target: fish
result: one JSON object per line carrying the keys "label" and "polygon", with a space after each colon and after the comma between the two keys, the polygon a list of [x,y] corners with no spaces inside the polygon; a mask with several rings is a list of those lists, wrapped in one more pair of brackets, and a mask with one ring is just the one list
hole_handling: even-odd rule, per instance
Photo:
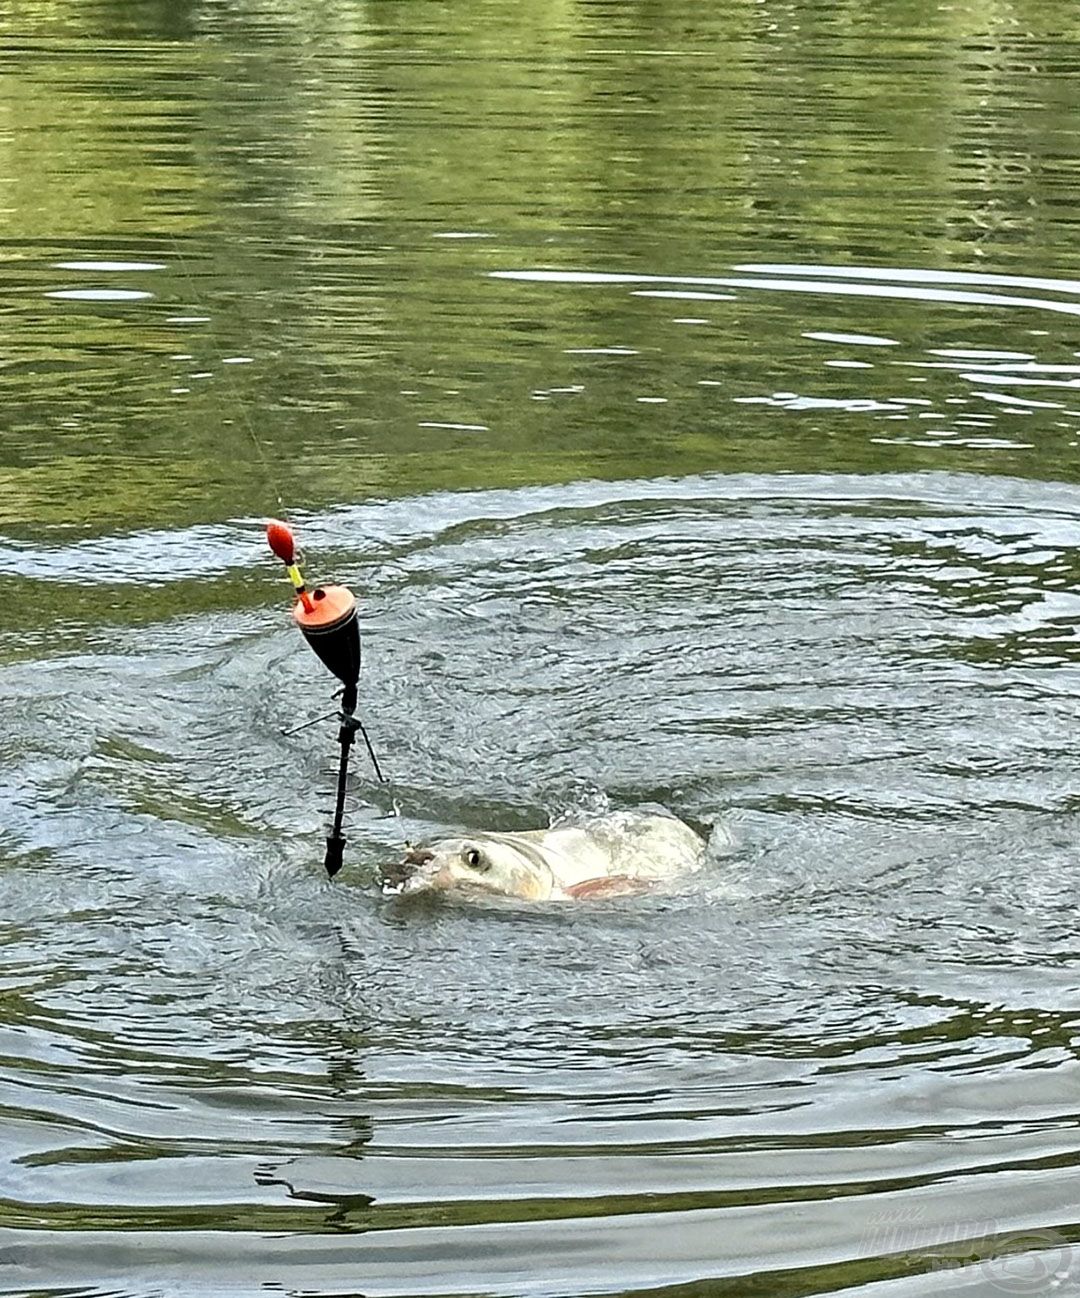
{"label": "fish", "polygon": [[383,892],[389,895],[440,893],[511,898],[526,901],[600,900],[652,891],[661,884],[701,869],[708,844],[698,832],[673,815],[623,811],[592,818],[578,824],[560,823],[546,829],[512,832],[485,831],[438,839],[428,845],[411,846],[401,860],[381,867],[380,876]]}

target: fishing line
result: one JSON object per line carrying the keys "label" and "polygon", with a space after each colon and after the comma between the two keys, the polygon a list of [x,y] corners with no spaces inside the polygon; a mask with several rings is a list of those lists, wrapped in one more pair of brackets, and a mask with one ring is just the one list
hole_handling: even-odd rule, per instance
{"label": "fishing line", "polygon": [[[340,751],[332,825],[326,840],[325,867],[331,878],[341,869],[346,838],[343,829],[350,752],[357,730],[361,735],[378,781],[391,789],[392,814],[401,824],[401,807],[383,771],[366,727],[356,713],[361,655],[361,645],[356,597],[344,586],[319,586],[309,593],[299,564],[303,563],[290,526],[274,518],[266,526],[267,541],[274,554],[282,560],[296,596],[292,611],[294,622],[328,670],[342,682],[340,711],[308,721],[282,734],[294,734],[332,716],[339,721],[338,740]],[[281,515],[287,519],[289,514],[269,458],[231,376],[228,380],[231,398],[261,462],[265,480],[273,492]],[[198,294],[175,237],[170,236],[177,266],[194,300]]]}
{"label": "fishing line", "polygon": [[[254,446],[262,466],[264,477],[276,500],[279,514],[288,521],[290,514],[283,498],[277,478],[263,444],[257,434],[239,390],[238,384],[230,375],[224,380],[231,389],[229,396]],[[193,276],[189,271],[175,235],[170,234],[169,239],[181,277],[190,291],[190,298],[195,308],[201,312],[208,310],[202,306]],[[244,324],[242,310],[238,314],[240,321]],[[224,371],[229,372],[226,365]]]}

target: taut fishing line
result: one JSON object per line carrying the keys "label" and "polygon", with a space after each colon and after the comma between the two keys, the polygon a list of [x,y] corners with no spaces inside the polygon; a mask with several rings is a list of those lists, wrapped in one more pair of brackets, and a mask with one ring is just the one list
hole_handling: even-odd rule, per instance
{"label": "taut fishing line", "polygon": [[[388,784],[367,731],[356,713],[362,652],[356,598],[346,587],[335,585],[318,586],[309,592],[300,568],[302,557],[298,554],[292,529],[286,522],[273,518],[266,523],[266,536],[271,551],[283,562],[295,593],[292,615],[294,623],[327,669],[341,682],[339,711],[316,719],[282,733],[291,734],[332,717],[339,721],[338,741],[340,749],[333,820],[326,841],[324,864],[330,878],[342,868],[345,839],[343,824],[350,752],[357,732],[361,734],[378,781]],[[281,515],[289,516],[270,461],[234,384],[231,397],[261,461],[266,481],[273,492]],[[176,241],[171,239],[178,268],[195,296],[195,286]],[[396,798],[392,802],[394,815],[400,820],[400,808]]]}

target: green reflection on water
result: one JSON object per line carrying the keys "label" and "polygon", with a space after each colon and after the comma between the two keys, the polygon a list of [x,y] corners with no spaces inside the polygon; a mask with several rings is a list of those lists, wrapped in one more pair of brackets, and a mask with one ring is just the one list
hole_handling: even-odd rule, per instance
{"label": "green reflection on water", "polygon": [[[1079,23],[1054,4],[893,5],[887,23],[858,3],[728,6],[487,2],[455,26],[441,8],[414,3],[310,5],[278,3],[26,4],[18,38],[0,64],[0,203],[4,210],[6,434],[0,454],[0,525],[21,535],[70,523],[89,531],[188,523],[291,507],[453,487],[718,470],[882,470],[935,467],[1070,478],[1076,417],[1059,409],[1000,410],[990,446],[973,437],[936,444],[873,413],[825,408],[797,413],[740,403],[778,390],[877,401],[924,392],[951,421],[976,401],[955,374],[920,376],[895,367],[932,347],[998,347],[1061,362],[1078,343],[1072,321],[1025,311],[739,291],[731,302],[635,298],[630,287],[498,283],[489,271],[538,266],[720,276],[741,261],[792,261],[1067,274],[1074,265],[1075,123],[1067,88]],[[899,341],[895,356],[805,342],[806,330],[883,334]],[[101,288],[153,293],[135,302],[46,297]],[[68,269],[69,262],[157,262],[160,270]]]}

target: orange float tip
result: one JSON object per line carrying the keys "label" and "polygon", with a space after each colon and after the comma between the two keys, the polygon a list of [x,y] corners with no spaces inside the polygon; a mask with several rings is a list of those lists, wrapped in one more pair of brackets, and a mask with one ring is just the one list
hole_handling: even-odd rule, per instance
{"label": "orange float tip", "polygon": [[301,604],[294,605],[293,616],[298,626],[307,633],[318,635],[337,630],[356,615],[356,601],[351,591],[342,586],[327,586],[314,589],[311,607]]}
{"label": "orange float tip", "polygon": [[267,542],[272,552],[286,565],[290,565],[294,562],[295,554],[295,541],[291,528],[281,520],[271,519],[266,526]]}

